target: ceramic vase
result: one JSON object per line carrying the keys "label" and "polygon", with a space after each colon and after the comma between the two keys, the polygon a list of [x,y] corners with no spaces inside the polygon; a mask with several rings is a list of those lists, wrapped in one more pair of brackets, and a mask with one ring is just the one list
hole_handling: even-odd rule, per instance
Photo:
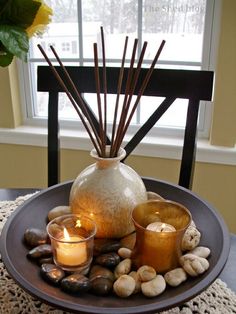
{"label": "ceramic vase", "polygon": [[[120,238],[134,231],[134,225],[131,216],[132,209],[138,204],[147,200],[147,195],[145,186],[140,176],[130,167],[120,162],[125,156],[125,151],[122,147],[118,152],[118,156],[114,158],[102,158],[98,156],[94,148],[91,152],[91,156],[97,161],[88,167],[80,173],[73,183],[70,194],[70,204],[72,213],[81,214],[88,216],[94,220],[97,226],[97,230],[96,237],[101,238]],[[110,147],[106,147],[106,151],[108,156]]]}

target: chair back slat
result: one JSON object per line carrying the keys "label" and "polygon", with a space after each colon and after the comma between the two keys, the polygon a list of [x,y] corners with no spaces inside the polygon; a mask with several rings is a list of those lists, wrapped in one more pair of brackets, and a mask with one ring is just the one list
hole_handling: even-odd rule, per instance
{"label": "chair back slat", "polygon": [[166,97],[144,124],[142,125],[136,133],[129,141],[124,148],[125,148],[126,152],[126,157],[122,160],[125,160],[132,152],[146,135],[158,121],[175,100],[175,98],[171,97]]}
{"label": "chair back slat", "polygon": [[48,186],[51,186],[59,182],[60,178],[60,153],[59,130],[58,107],[59,96],[58,92],[54,91],[50,91],[52,92],[49,92],[48,115],[48,171]]}
{"label": "chair back slat", "polygon": [[190,98],[188,103],[188,107],[186,119],[186,122],[184,138],[182,154],[180,169],[179,184],[180,185],[190,189],[192,188],[193,175],[194,169],[196,150],[197,125],[199,108],[200,103],[199,99]]}

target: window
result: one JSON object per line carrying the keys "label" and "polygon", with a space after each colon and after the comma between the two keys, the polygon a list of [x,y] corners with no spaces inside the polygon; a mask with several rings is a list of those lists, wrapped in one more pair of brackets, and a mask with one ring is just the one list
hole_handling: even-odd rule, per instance
{"label": "window", "polygon": [[[69,0],[47,0],[47,2],[54,10],[53,20],[43,37],[32,39],[30,48],[28,64],[21,64],[22,85],[21,89],[25,99],[26,106],[24,110],[26,123],[44,123],[47,115],[47,94],[36,92],[36,69],[38,64],[46,64],[37,47],[39,42],[53,60],[53,56],[48,47],[53,44],[65,65],[93,65],[93,42],[100,42],[100,26],[104,26],[106,45],[106,55],[108,65],[120,65],[125,36],[129,35],[129,45],[127,56],[130,56],[134,38],[139,38],[138,50],[140,51],[144,40],[148,41],[148,46],[145,56],[144,66],[149,66],[156,51],[162,39],[167,41],[157,66],[167,68],[204,69],[213,69],[212,64],[212,44],[214,38],[215,21],[214,17],[217,8],[215,0],[145,0]],[[182,130],[185,123],[186,105],[178,106],[178,102],[187,102],[180,98],[165,114],[152,132],[170,134],[173,130],[175,135]],[[70,126],[75,125],[80,126],[77,115],[66,96],[62,94],[60,98],[59,113],[62,124],[67,125],[69,120]],[[152,113],[155,103],[148,97],[150,113],[141,105],[147,101],[144,96],[132,122],[132,129],[141,124],[146,117]],[[210,112],[203,102],[200,112],[199,128],[202,135],[206,137],[210,124]],[[89,95],[88,102],[93,104],[93,95]],[[110,103],[114,102],[111,96]]]}
{"label": "window", "polygon": [[70,50],[70,43],[68,42],[62,42],[62,51],[70,52],[71,48]]}

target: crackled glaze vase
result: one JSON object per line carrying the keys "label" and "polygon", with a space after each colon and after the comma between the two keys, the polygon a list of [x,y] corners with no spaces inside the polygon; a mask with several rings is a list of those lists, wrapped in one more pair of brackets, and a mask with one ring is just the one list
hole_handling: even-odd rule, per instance
{"label": "crackled glaze vase", "polygon": [[[91,156],[97,161],[88,167],[80,173],[73,183],[70,194],[70,205],[73,213],[86,215],[94,220],[97,226],[97,230],[96,237],[101,238],[120,238],[132,232],[134,228],[131,216],[132,209],[138,204],[147,200],[146,188],[140,176],[130,167],[120,162],[125,156],[125,150],[121,148],[116,158],[100,158],[94,148],[91,152]],[[107,147],[107,155],[108,155],[110,147]]]}

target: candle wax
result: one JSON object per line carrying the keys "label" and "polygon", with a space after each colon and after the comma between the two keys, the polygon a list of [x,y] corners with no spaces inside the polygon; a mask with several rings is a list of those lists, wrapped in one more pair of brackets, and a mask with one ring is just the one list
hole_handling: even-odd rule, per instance
{"label": "candle wax", "polygon": [[57,262],[64,265],[70,266],[74,266],[83,264],[87,259],[87,254],[86,243],[84,242],[77,242],[85,239],[81,238],[83,237],[76,236],[72,236],[69,241],[65,238],[60,239],[63,241],[66,241],[66,243],[58,242],[58,245],[56,249]]}
{"label": "candle wax", "polygon": [[154,223],[150,223],[146,228],[148,230],[156,232],[172,232],[176,231],[175,227],[169,224],[161,222],[152,222]]}

